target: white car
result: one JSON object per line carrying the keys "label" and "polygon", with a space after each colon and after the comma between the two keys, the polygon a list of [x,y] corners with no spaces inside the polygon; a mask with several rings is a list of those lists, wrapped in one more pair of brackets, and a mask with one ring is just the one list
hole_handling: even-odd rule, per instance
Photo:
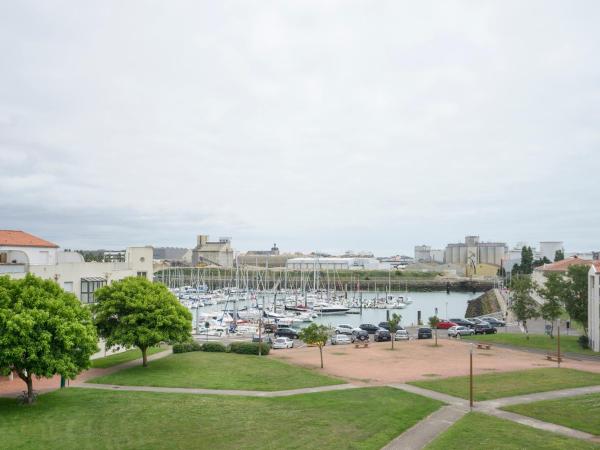
{"label": "white car", "polygon": [[293,348],[294,344],[292,340],[286,337],[278,337],[273,341],[272,348],[275,349],[282,349]]}
{"label": "white car", "polygon": [[335,330],[336,335],[342,334],[351,335],[354,328],[350,325],[344,324],[338,324]]}
{"label": "white car", "polygon": [[472,329],[464,326],[453,326],[448,329],[448,335],[449,337],[453,337],[464,336],[472,335],[476,332]]}
{"label": "white car", "polygon": [[395,334],[395,341],[406,340],[410,340],[408,332],[404,329],[400,329],[402,330],[397,330]]}
{"label": "white car", "polygon": [[352,343],[350,337],[346,334],[337,334],[331,337],[331,344],[333,345],[348,344]]}

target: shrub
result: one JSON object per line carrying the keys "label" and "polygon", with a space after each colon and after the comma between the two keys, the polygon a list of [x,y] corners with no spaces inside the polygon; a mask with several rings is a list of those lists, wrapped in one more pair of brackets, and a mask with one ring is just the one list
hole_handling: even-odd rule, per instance
{"label": "shrub", "polygon": [[221,343],[219,342],[207,342],[203,344],[202,345],[202,351],[207,352],[225,352],[227,351],[227,347]]}
{"label": "shrub", "polygon": [[579,345],[584,349],[588,349],[589,347],[589,339],[587,336],[583,335],[581,335],[580,337],[579,335],[578,341]]}
{"label": "shrub", "polygon": [[[259,342],[234,342],[230,344],[230,353],[245,354],[258,355],[259,346]],[[268,355],[271,349],[270,345],[266,343],[262,343],[260,348],[262,355]]]}
{"label": "shrub", "polygon": [[174,344],[172,349],[173,353],[183,353],[188,352],[201,351],[203,346],[199,343],[195,341],[191,341],[189,342],[178,343]]}

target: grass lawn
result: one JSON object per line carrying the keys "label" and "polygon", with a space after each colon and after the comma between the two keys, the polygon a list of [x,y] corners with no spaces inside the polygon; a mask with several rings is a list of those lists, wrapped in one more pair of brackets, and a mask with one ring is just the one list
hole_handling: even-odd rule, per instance
{"label": "grass lawn", "polygon": [[[538,349],[556,352],[557,338],[551,339],[549,336],[541,334],[530,334],[527,341],[525,333],[505,333],[500,330],[497,334],[489,335],[466,336],[462,339],[471,339],[477,341],[510,345],[517,347],[521,347]],[[561,352],[567,352],[600,356],[600,353],[587,349],[582,349],[577,342],[578,336],[567,336],[561,333]]]}
{"label": "grass lawn", "polygon": [[340,384],[345,381],[320,374],[317,370],[307,369],[266,357],[225,353],[191,352],[189,353],[175,354],[149,363],[147,368],[140,366],[127,369],[108,375],[95,378],[88,382],[124,385],[220,389],[273,391]]}
{"label": "grass lawn", "polygon": [[512,405],[503,409],[544,421],[557,424],[587,432],[593,434],[600,435],[600,394],[590,394],[565,399],[541,401],[527,404]]}
{"label": "grass lawn", "polygon": [[476,449],[512,450],[533,449],[554,449],[558,450],[569,449],[599,449],[599,445],[576,439],[565,437],[557,434],[536,429],[510,421],[477,413],[469,413],[453,425],[444,433],[427,446],[426,450],[438,450],[459,449],[463,450]]}
{"label": "grass lawn", "polygon": [[[600,374],[564,368],[542,368],[522,371],[483,374],[474,377],[474,399],[480,401],[526,394],[593,385],[600,385]],[[469,394],[469,376],[463,376],[436,380],[417,381],[408,383],[421,387],[467,399]]]}
{"label": "grass lawn", "polygon": [[18,449],[205,449],[344,449],[379,449],[392,439],[441,406],[440,402],[388,387],[376,387],[275,398],[255,398],[136,392],[119,392],[100,390],[69,388],[39,396],[37,404],[29,407],[19,405],[12,399],[0,399],[0,434],[3,448]]}
{"label": "grass lawn", "polygon": [[[91,367],[94,368],[106,368],[110,367],[133,360],[142,358],[142,354],[140,350],[136,348],[136,349],[127,350],[127,351],[92,360]],[[165,346],[160,346],[158,347],[152,347],[147,350],[147,355],[150,356],[150,355],[164,351],[169,347]]]}

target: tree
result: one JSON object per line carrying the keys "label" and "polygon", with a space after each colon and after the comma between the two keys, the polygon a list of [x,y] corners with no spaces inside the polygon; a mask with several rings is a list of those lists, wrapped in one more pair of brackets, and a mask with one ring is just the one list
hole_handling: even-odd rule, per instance
{"label": "tree", "polygon": [[96,330],[89,309],[83,306],[76,296],[61,289],[57,283],[28,274],[24,279],[14,280],[0,276],[0,372],[7,374],[13,371],[27,384],[27,393],[26,402],[30,404],[34,402],[33,377],[51,377],[57,374],[69,379],[74,379],[78,373],[89,367],[91,355],[98,351]]}
{"label": "tree", "polygon": [[545,264],[550,264],[551,262],[548,258],[544,256],[543,258],[540,258],[534,261],[532,265],[533,268],[539,267],[544,265]]}
{"label": "tree", "polygon": [[299,332],[299,338],[303,341],[308,345],[315,345],[319,348],[320,354],[321,368],[323,368],[323,349],[328,339],[329,335],[329,331],[327,327],[323,325],[319,325],[312,323],[307,327],[303,329]]}
{"label": "tree", "polygon": [[429,324],[429,326],[434,330],[435,338],[435,346],[439,345],[438,344],[438,339],[437,328],[440,321],[438,317],[434,315],[434,316],[428,318]]}
{"label": "tree", "polygon": [[561,249],[560,249],[555,252],[555,254],[554,261],[557,262],[563,260],[564,260],[564,251]]}
{"label": "tree", "polygon": [[511,284],[512,294],[510,307],[519,322],[521,322],[525,330],[527,340],[529,340],[527,324],[527,320],[535,318],[539,316],[537,303],[533,298],[531,294],[534,288],[534,283],[529,276],[517,276],[512,279]]}
{"label": "tree", "polygon": [[533,273],[533,251],[531,247],[525,246],[522,247],[521,256],[520,273],[527,275]]}
{"label": "tree", "polygon": [[589,266],[582,264],[578,264],[569,266],[565,280],[563,297],[565,308],[571,319],[576,321],[581,324],[584,330],[584,333],[587,337],[588,329],[588,276]]}
{"label": "tree", "polygon": [[389,330],[391,334],[391,341],[392,351],[394,348],[394,344],[396,332],[398,331],[399,325],[402,317],[400,314],[394,313],[393,313],[391,317],[387,322],[388,322]]}
{"label": "tree", "polygon": [[540,310],[542,318],[551,323],[550,333],[550,337],[553,338],[554,321],[558,319],[563,312],[562,303],[562,299],[564,295],[565,284],[562,276],[560,273],[552,272],[545,275],[546,279],[544,286],[537,288],[537,292],[545,301]]}
{"label": "tree", "polygon": [[163,284],[153,283],[142,277],[129,277],[96,290],[96,303],[93,307],[96,325],[100,336],[106,339],[107,348],[118,344],[125,347],[136,346],[142,351],[143,366],[147,367],[147,349],[164,341],[177,342],[189,340],[191,335],[191,314]]}

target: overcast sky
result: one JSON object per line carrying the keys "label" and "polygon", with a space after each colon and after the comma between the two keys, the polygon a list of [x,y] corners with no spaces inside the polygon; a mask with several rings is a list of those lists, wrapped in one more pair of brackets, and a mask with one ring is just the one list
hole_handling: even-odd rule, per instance
{"label": "overcast sky", "polygon": [[427,243],[439,248],[473,234],[512,245],[517,241],[564,240],[568,250],[600,249],[600,1],[321,1],[55,1],[0,2],[0,228],[25,230],[69,248],[117,248],[138,244],[194,246],[195,235],[232,236],[236,250],[269,248],[275,241],[283,251],[321,251],[370,250],[380,255],[412,252],[414,244]]}

